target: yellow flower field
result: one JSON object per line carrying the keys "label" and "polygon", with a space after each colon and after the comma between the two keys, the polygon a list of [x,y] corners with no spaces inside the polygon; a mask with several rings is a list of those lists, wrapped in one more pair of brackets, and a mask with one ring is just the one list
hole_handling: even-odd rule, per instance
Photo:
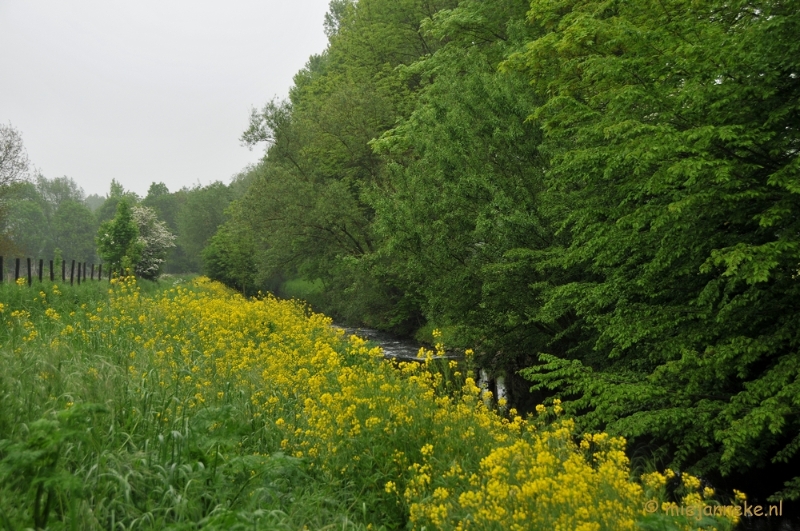
{"label": "yellow flower field", "polygon": [[[391,363],[361,338],[344,336],[325,316],[311,313],[303,304],[267,296],[248,300],[205,278],[144,294],[132,277],[82,288],[6,286],[0,316],[6,327],[0,338],[0,360],[5,368],[0,383],[0,515],[0,526],[68,529],[80,522],[79,529],[197,529],[388,529],[636,530],[638,523],[667,517],[644,510],[648,499],[664,500],[666,477],[655,472],[638,481],[631,478],[624,440],[601,434],[576,434],[573,423],[561,416],[558,402],[525,420],[513,410],[495,411],[461,363]],[[672,519],[677,529],[728,528],[735,518]],[[701,484],[685,484],[685,500],[700,500]]]}

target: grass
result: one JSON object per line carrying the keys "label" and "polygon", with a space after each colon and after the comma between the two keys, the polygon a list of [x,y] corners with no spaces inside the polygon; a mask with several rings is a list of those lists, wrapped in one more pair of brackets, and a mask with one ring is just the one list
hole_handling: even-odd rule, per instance
{"label": "grass", "polygon": [[305,299],[309,297],[323,292],[325,286],[320,278],[313,281],[304,279],[292,279],[281,283],[280,292],[288,298]]}
{"label": "grass", "polygon": [[[730,528],[729,519],[686,520],[643,515],[642,505],[649,496],[664,499],[665,476],[654,473],[641,482],[631,478],[623,441],[601,434],[576,435],[571,421],[560,416],[560,405],[542,406],[535,418],[522,419],[512,410],[496,410],[458,363],[393,364],[382,359],[380,350],[330,327],[330,320],[295,302],[269,298],[247,300],[206,279],[138,284],[131,279],[69,287],[50,283],[35,287],[3,285],[0,291],[0,469],[0,529],[315,529],[633,529],[640,523],[688,529],[703,525]],[[700,491],[684,476],[680,494],[700,500]]]}

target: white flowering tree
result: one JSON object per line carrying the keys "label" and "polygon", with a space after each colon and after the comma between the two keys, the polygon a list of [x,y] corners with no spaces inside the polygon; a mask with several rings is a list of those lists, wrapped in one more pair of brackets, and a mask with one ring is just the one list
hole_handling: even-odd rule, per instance
{"label": "white flowering tree", "polygon": [[136,276],[152,280],[156,279],[160,271],[161,266],[165,260],[168,249],[175,246],[176,236],[169,231],[165,223],[157,218],[155,211],[149,207],[135,206],[132,210],[132,217],[139,230],[139,242],[142,246],[141,256],[134,269]]}

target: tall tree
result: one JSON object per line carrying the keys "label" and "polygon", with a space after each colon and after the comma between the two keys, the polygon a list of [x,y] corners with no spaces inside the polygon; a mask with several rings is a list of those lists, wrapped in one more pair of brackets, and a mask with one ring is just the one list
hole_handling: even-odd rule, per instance
{"label": "tall tree", "polygon": [[210,278],[221,281],[243,292],[245,296],[254,294],[257,289],[255,280],[257,271],[255,256],[255,239],[253,233],[248,224],[239,222],[243,217],[241,202],[234,202],[228,208],[227,213],[230,219],[220,226],[203,251],[203,269]]}
{"label": "tall tree", "polygon": [[520,352],[535,352],[547,345],[553,334],[531,324],[529,315],[538,302],[528,286],[539,278],[527,261],[511,255],[517,248],[542,249],[550,245],[554,234],[540,208],[546,159],[538,149],[542,136],[536,124],[525,120],[536,109],[537,97],[528,90],[528,78],[518,73],[498,73],[498,64],[509,54],[522,48],[529,35],[525,23],[527,1],[507,1],[491,3],[464,1],[456,9],[441,11],[423,26],[429,41],[445,43],[440,49],[410,66],[405,75],[419,79],[423,87],[413,113],[372,145],[387,159],[387,169],[369,198],[377,212],[376,225],[382,236],[381,254],[388,257],[388,266],[404,279],[404,287],[419,299],[428,320],[454,332],[449,342],[476,348],[483,366],[510,373],[527,365]]}
{"label": "tall tree", "polygon": [[53,257],[57,248],[65,258],[91,262],[95,259],[94,236],[97,226],[93,215],[84,202],[83,191],[74,180],[67,177],[48,179],[39,173],[34,182],[18,183],[9,199],[9,218],[6,224],[8,236],[14,244],[17,252],[36,257]]}
{"label": "tall tree", "polygon": [[547,356],[527,374],[542,388],[559,389],[572,398],[571,412],[587,412],[582,418],[587,427],[605,424],[614,431],[664,445],[676,467],[693,467],[697,472],[731,474],[769,465],[787,484],[780,497],[800,497],[800,471],[784,464],[796,463],[800,446],[800,283],[796,280],[800,253],[800,51],[800,4],[795,1],[708,1],[700,4],[681,0],[622,2],[569,1],[556,4],[535,0],[528,19],[542,34],[506,64],[525,73],[544,102],[531,116],[545,129],[544,151],[553,159],[548,176],[551,212],[560,219],[559,232],[570,236],[539,267],[584,271],[570,282],[555,282],[545,289],[538,318],[546,322],[575,317],[591,332],[592,340],[572,355]]}
{"label": "tall tree", "polygon": [[403,320],[403,316],[394,314],[395,303],[404,296],[387,270],[379,274],[375,268],[377,244],[372,224],[374,212],[365,195],[382,171],[382,161],[369,144],[408,113],[419,83],[401,73],[401,69],[434,49],[420,28],[423,20],[442,8],[456,6],[455,0],[438,2],[369,0],[357,2],[333,2],[326,25],[331,45],[325,53],[311,58],[306,66],[296,77],[287,102],[272,102],[252,115],[251,126],[242,138],[249,143],[268,142],[266,162],[257,172],[243,204],[257,236],[262,275],[321,279],[325,285],[325,296],[316,302],[339,319],[366,320],[384,327]]}
{"label": "tall tree", "polygon": [[131,207],[126,200],[120,200],[117,204],[117,214],[113,219],[102,223],[98,231],[96,239],[99,254],[109,266],[117,271],[127,270],[132,272],[141,257],[143,246],[139,238],[138,224],[134,221]]}
{"label": "tall tree", "polygon": [[10,125],[0,124],[0,191],[12,184],[24,179],[27,175],[29,164],[28,158],[22,140],[21,134],[14,128]]}
{"label": "tall tree", "polygon": [[5,251],[32,256],[43,256],[51,241],[50,226],[45,214],[41,198],[34,183],[30,182],[22,182],[15,185],[7,200],[4,212],[6,216],[0,216],[0,234],[3,238]]}
{"label": "tall tree", "polygon": [[184,252],[186,257],[185,265],[190,271],[199,272],[202,268],[202,251],[218,228],[225,220],[224,212],[233,198],[231,189],[222,182],[218,181],[207,186],[190,189],[185,191],[185,199],[178,212],[176,218],[178,230],[178,238],[177,242]]}
{"label": "tall tree", "polygon": [[[29,162],[20,133],[10,125],[0,124],[0,226],[6,223],[9,194],[12,190],[12,185],[21,181],[27,177]],[[0,251],[13,246],[9,240],[9,235],[5,233],[0,233]]]}
{"label": "tall tree", "polygon": [[44,251],[43,256],[54,256],[55,249],[60,249],[65,259],[73,259],[83,262],[92,262],[95,258],[95,249],[94,236],[97,230],[94,215],[84,203],[71,200],[67,200],[60,203],[52,218],[52,240]]}
{"label": "tall tree", "polygon": [[115,179],[111,179],[109,192],[101,206],[96,210],[95,214],[99,223],[110,220],[116,215],[118,202],[125,200],[130,205],[134,205],[138,203],[140,199],[137,194],[131,191],[126,191],[122,185]]}

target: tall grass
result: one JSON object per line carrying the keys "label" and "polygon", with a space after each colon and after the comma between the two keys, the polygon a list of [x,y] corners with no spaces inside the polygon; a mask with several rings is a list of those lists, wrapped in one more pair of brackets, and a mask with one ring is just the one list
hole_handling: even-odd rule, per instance
{"label": "tall grass", "polygon": [[[421,529],[633,529],[640,523],[692,529],[699,525],[729,527],[731,519],[647,518],[642,508],[649,496],[663,499],[664,475],[651,474],[643,484],[631,479],[623,441],[598,434],[579,437],[556,403],[526,421],[511,410],[498,413],[459,364],[438,362],[393,364],[382,359],[380,350],[330,327],[330,321],[297,303],[268,297],[247,300],[204,278],[175,286],[140,286],[131,278],[72,287],[46,283],[41,289],[7,285],[0,288],[0,468],[0,528],[17,529]],[[686,481],[686,496],[701,496],[697,487]]]}

